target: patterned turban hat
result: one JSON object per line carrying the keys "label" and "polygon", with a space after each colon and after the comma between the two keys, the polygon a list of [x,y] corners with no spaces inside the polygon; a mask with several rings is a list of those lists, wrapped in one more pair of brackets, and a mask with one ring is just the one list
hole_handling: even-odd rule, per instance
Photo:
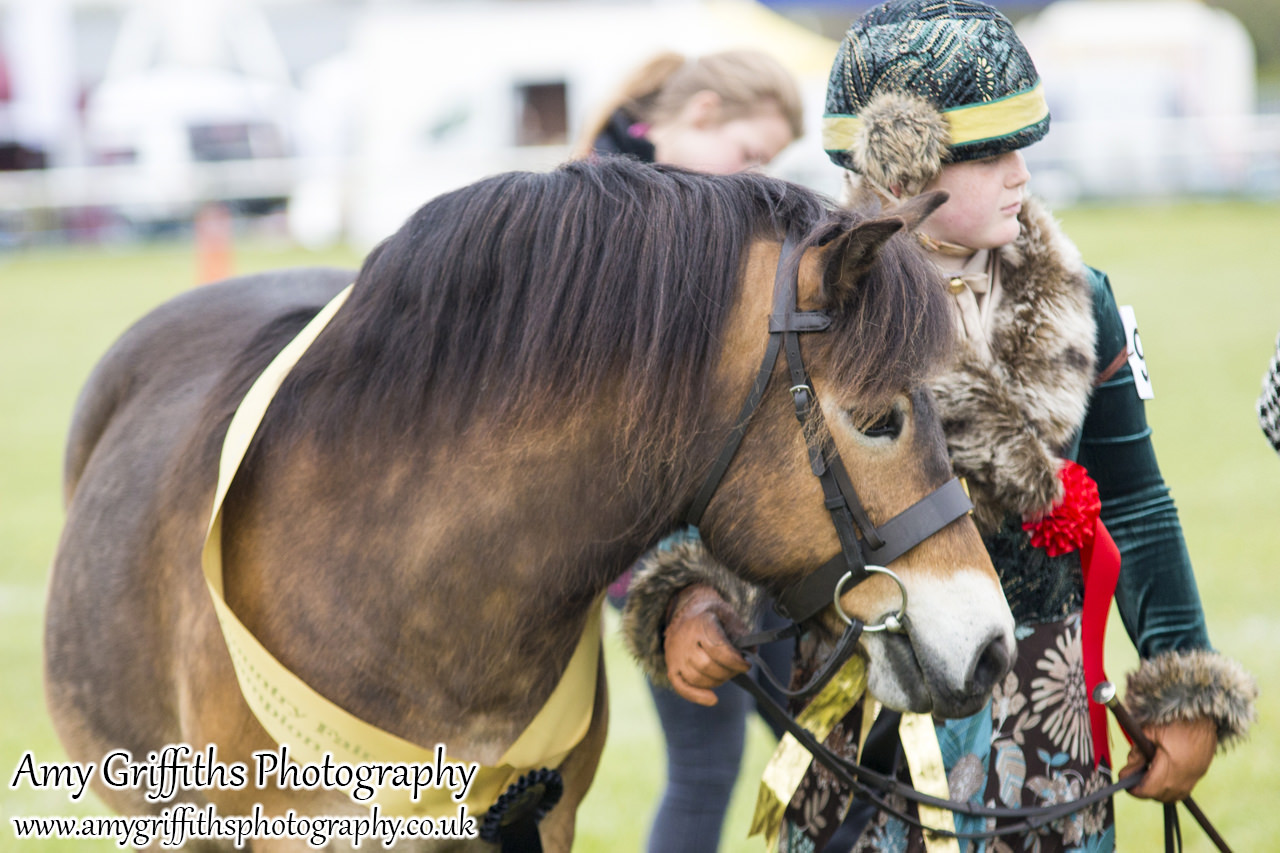
{"label": "patterned turban hat", "polygon": [[868,11],[849,28],[838,50],[828,84],[823,134],[824,148],[835,163],[860,174],[881,191],[897,186],[907,195],[915,195],[938,174],[944,163],[981,159],[1025,147],[1047,134],[1050,118],[1037,70],[1009,20],[996,9],[974,0],[891,0]]}

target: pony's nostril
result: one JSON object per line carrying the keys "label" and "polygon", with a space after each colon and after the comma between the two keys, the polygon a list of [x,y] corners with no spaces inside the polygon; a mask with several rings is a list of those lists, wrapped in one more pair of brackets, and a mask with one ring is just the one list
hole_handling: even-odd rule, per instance
{"label": "pony's nostril", "polygon": [[996,683],[1006,675],[1013,663],[1012,646],[1003,634],[997,634],[979,653],[966,685],[967,690],[972,694],[989,693]]}

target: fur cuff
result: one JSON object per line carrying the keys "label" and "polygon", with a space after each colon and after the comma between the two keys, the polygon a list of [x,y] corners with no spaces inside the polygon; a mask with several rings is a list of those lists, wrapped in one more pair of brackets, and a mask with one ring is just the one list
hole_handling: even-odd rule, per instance
{"label": "fur cuff", "polygon": [[1130,674],[1127,680],[1127,702],[1136,720],[1143,725],[1209,718],[1216,722],[1220,747],[1225,747],[1244,737],[1256,715],[1255,702],[1258,691],[1255,679],[1237,662],[1211,650],[1194,650],[1185,652],[1171,651],[1142,662],[1137,672]]}
{"label": "fur cuff", "polygon": [[623,634],[630,650],[649,679],[658,686],[669,688],[663,644],[669,605],[680,590],[701,582],[713,586],[748,625],[759,599],[759,591],[733,574],[712,557],[701,540],[687,539],[673,546],[651,549],[640,561],[633,573],[623,613]]}

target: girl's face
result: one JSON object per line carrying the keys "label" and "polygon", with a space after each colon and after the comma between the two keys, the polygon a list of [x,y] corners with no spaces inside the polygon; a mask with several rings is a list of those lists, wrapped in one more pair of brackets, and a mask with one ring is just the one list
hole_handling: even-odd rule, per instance
{"label": "girl's face", "polygon": [[655,159],[660,162],[712,174],[730,174],[766,165],[794,140],[789,125],[778,107],[767,105],[746,116],[721,121],[719,99],[709,92],[698,94],[712,96],[713,100],[699,101],[697,95],[672,123],[663,126],[655,125],[648,134],[655,147]]}
{"label": "girl's face", "polygon": [[920,230],[937,240],[956,244],[977,250],[996,248],[1010,243],[1018,237],[1020,226],[1017,218],[1021,209],[1024,189],[1029,177],[1025,162],[1020,152],[1016,150],[985,159],[944,165],[940,174],[927,186],[926,190],[942,189],[950,193],[950,199],[921,224]]}

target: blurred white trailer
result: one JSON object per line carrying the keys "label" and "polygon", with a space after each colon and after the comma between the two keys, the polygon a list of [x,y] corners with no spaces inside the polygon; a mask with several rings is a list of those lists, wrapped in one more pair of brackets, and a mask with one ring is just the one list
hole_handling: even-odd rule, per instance
{"label": "blurred white trailer", "polygon": [[1026,153],[1036,190],[1064,201],[1077,197],[1247,191],[1265,152],[1256,149],[1265,140],[1256,112],[1256,64],[1253,46],[1243,25],[1229,13],[1194,0],[1059,0],[1019,23],[1018,30],[1040,71],[1053,117],[1050,135]]}
{"label": "blurred white trailer", "polygon": [[303,84],[305,95],[299,132],[302,178],[291,200],[290,218],[295,236],[307,243],[324,243],[344,233],[360,245],[369,245],[395,230],[413,210],[433,196],[494,173],[515,169],[548,169],[565,159],[572,139],[627,72],[660,49],[692,54],[748,46],[770,52],[798,76],[806,102],[810,135],[779,158],[775,171],[834,192],[838,189],[839,171],[829,164],[816,142],[826,81],[837,45],[749,0],[711,0],[707,2],[604,2],[479,0],[465,3],[373,4],[361,18],[346,54],[315,70]]}

